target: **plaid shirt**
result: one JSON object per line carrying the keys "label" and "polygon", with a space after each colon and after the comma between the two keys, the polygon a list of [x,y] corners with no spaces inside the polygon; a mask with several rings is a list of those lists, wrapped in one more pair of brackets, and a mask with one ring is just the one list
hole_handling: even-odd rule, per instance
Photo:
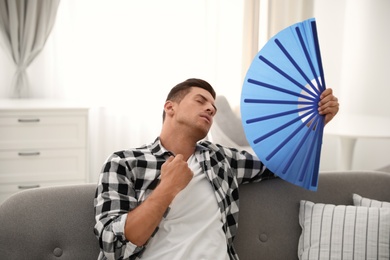
{"label": "plaid shirt", "polygon": [[[124,227],[128,212],[140,205],[156,187],[159,181],[161,166],[172,153],[166,150],[161,144],[159,137],[152,144],[139,148],[117,152],[110,156],[104,165],[99,180],[94,203],[96,219],[95,232],[101,248],[99,259],[138,259],[147,246],[139,247],[126,240],[124,233]],[[239,259],[233,246],[233,241],[237,231],[238,223],[239,202],[238,189],[239,184],[263,180],[274,176],[257,158],[247,152],[225,147],[205,141],[200,141],[197,146],[195,155],[214,190],[218,205],[220,209],[224,232],[226,236],[227,249],[231,259]]]}

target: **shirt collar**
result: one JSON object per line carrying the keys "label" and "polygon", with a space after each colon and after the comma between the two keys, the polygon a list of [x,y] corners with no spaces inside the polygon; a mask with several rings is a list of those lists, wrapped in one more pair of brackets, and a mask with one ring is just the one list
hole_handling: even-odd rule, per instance
{"label": "shirt collar", "polygon": [[[167,150],[161,143],[160,137],[157,137],[150,147],[152,153],[156,156],[174,155],[171,151]],[[197,143],[196,147],[195,152],[200,152],[205,151],[210,149],[200,143]]]}
{"label": "shirt collar", "polygon": [[154,154],[155,156],[159,156],[172,155],[173,153],[169,151],[164,147],[162,146],[161,141],[159,137],[157,137],[153,143],[151,145],[150,149],[153,155]]}

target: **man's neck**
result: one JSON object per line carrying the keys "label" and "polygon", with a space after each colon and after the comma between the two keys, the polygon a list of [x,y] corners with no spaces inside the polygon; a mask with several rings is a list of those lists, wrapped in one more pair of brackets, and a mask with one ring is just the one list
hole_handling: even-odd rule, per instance
{"label": "man's neck", "polygon": [[195,140],[180,134],[167,134],[161,133],[160,138],[160,140],[163,146],[168,150],[172,152],[176,155],[177,154],[182,154],[185,160],[189,160],[188,159],[195,151],[197,142]]}

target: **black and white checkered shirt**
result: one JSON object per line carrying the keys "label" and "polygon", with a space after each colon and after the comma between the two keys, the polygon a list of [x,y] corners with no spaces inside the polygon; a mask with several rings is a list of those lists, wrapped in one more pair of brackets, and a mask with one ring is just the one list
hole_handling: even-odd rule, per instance
{"label": "black and white checkered shirt", "polygon": [[[161,144],[159,137],[152,143],[140,148],[117,152],[110,156],[105,163],[101,172],[94,202],[96,218],[95,233],[99,241],[101,249],[99,259],[137,259],[148,246],[138,247],[125,239],[124,232],[124,225],[128,212],[140,205],[156,187],[159,181],[161,166],[172,153],[166,150]],[[233,240],[237,232],[239,205],[238,185],[270,178],[274,176],[257,158],[247,152],[225,147],[206,141],[202,141],[198,143],[195,155],[214,190],[221,213],[221,217],[223,224],[223,230],[226,236],[227,244],[227,249],[231,259],[239,259],[233,247]]]}

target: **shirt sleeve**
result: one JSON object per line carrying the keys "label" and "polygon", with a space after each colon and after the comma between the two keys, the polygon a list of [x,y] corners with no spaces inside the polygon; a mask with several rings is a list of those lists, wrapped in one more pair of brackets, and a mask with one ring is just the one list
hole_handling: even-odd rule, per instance
{"label": "shirt sleeve", "polygon": [[127,259],[137,255],[143,251],[143,247],[138,247],[126,239],[124,229],[128,212],[135,208],[138,204],[135,194],[133,183],[129,180],[129,169],[126,167],[125,160],[114,154],[104,163],[99,179],[94,202],[96,223],[94,228],[95,234],[99,241],[101,252],[104,256],[104,259]]}
{"label": "shirt sleeve", "polygon": [[239,184],[243,184],[251,182],[258,182],[263,180],[275,178],[277,176],[272,172],[262,163],[258,157],[244,150],[240,151],[233,149],[231,156],[231,164],[237,171],[237,177]]}

